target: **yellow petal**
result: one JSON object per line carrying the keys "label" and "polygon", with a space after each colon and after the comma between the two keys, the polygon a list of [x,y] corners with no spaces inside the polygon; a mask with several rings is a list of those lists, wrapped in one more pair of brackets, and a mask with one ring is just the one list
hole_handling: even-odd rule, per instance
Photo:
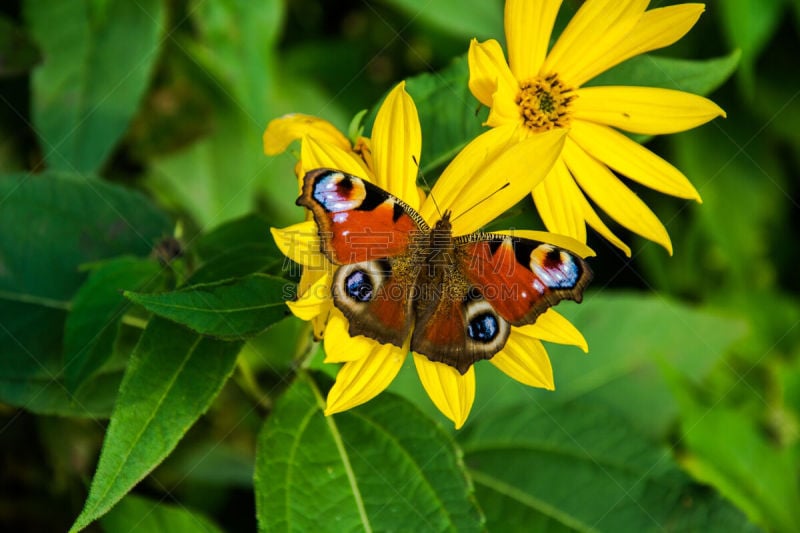
{"label": "yellow petal", "polygon": [[472,39],[468,54],[469,76],[469,87],[473,95],[484,105],[491,106],[494,93],[499,81],[510,87],[516,86],[517,82],[512,74],[506,61],[499,43],[493,39],[480,43],[476,39]]}
{"label": "yellow petal", "polygon": [[564,148],[563,156],[567,166],[580,186],[593,201],[612,218],[625,227],[663,246],[671,255],[672,247],[667,231],[652,211],[605,166],[589,155],[578,146],[571,139],[567,139]]}
{"label": "yellow petal", "polygon": [[456,429],[461,428],[469,415],[475,396],[475,383],[474,366],[470,366],[466,374],[462,375],[454,368],[444,364],[432,362],[425,356],[413,353],[415,365],[421,382],[428,395],[439,410],[448,418],[454,422]]}
{"label": "yellow petal", "polygon": [[403,364],[407,350],[403,350],[392,345],[381,345],[376,343],[375,347],[365,356],[357,360],[345,363],[337,374],[336,381],[328,394],[325,414],[330,415],[350,409],[366,402],[383,392],[397,375]]}
{"label": "yellow petal", "polygon": [[506,40],[509,52],[509,63],[514,76],[519,80],[526,80],[537,76],[546,55],[554,22],[561,4],[561,0],[540,1],[520,0],[506,0],[504,17]]}
{"label": "yellow petal", "polygon": [[321,141],[339,146],[342,150],[347,150],[351,147],[348,139],[334,126],[330,122],[313,116],[301,114],[290,114],[270,121],[263,135],[264,152],[268,155],[275,155],[283,152],[292,141],[300,139],[304,136],[309,135]]}
{"label": "yellow petal", "polygon": [[326,270],[328,261],[321,252],[321,244],[316,224],[312,219],[280,229],[271,227],[270,231],[277,246],[282,253],[297,263],[312,269],[321,270]]}
{"label": "yellow petal", "polygon": [[549,243],[564,249],[571,251],[584,258],[589,257],[593,257],[597,254],[585,244],[571,237],[550,232],[530,230],[503,230],[492,232],[498,234],[509,235],[537,241]]}
{"label": "yellow petal", "polygon": [[562,159],[559,158],[546,178],[533,190],[532,195],[540,216],[548,230],[554,233],[570,236],[581,242],[586,242],[586,226],[578,198],[582,194],[573,179]]}
{"label": "yellow petal", "polygon": [[351,337],[349,333],[349,323],[342,313],[334,307],[330,313],[324,335],[325,363],[339,363],[357,360],[376,350],[383,345],[372,339],[361,335]]}
{"label": "yellow petal", "polygon": [[641,19],[650,0],[627,0],[619,3],[619,11],[616,19],[605,18],[608,22],[608,26],[604,28],[594,25],[590,28],[592,32],[583,37],[592,44],[577,56],[569,55],[572,64],[566,69],[560,69],[559,73],[573,86],[579,86],[596,75],[598,63],[602,63],[607,56],[613,55],[614,51],[622,44]]}
{"label": "yellow petal", "polygon": [[609,127],[578,120],[572,122],[570,138],[588,153],[617,172],[652,189],[681,198],[700,200],[699,194],[689,181],[679,170],[628,137]]}
{"label": "yellow petal", "polygon": [[664,134],[684,131],[705,123],[718,116],[725,116],[725,112],[709,99],[681,91],[658,88],[642,87],[610,86],[581,88],[577,92],[578,97],[569,105],[574,118],[612,126],[635,133],[650,134]]}
{"label": "yellow petal", "polygon": [[[322,277],[328,276],[330,280],[334,270],[333,265],[327,263],[326,268],[321,270],[306,268],[303,269],[298,286],[298,294],[304,294],[309,291],[309,288],[319,281]],[[333,305],[332,297],[320,301],[316,315],[311,318],[312,326],[315,339],[322,339],[325,327],[327,323],[329,314]]]}
{"label": "yellow petal", "polygon": [[301,150],[301,161],[303,174],[318,168],[326,168],[342,171],[346,173],[368,179],[372,179],[363,162],[357,155],[334,144],[318,140],[312,137],[306,136],[302,139]]}
{"label": "yellow petal", "polygon": [[517,328],[512,327],[511,333],[503,349],[489,360],[499,369],[512,378],[526,385],[553,390],[555,388],[551,363],[544,347],[540,341],[529,336],[517,333]]}
{"label": "yellow petal", "polygon": [[323,273],[296,301],[286,301],[287,305],[294,315],[303,320],[311,320],[320,314],[327,306],[331,299],[331,287],[330,289],[331,277],[327,273]]}
{"label": "yellow petal", "polygon": [[[558,129],[535,135],[519,141],[517,128],[511,124],[484,132],[463,149],[444,171],[431,192],[442,211],[451,210],[453,231],[456,236],[473,232],[514,205],[543,179],[557,158],[563,145],[566,130]],[[421,214],[429,220],[437,218],[433,201],[429,200],[422,206]],[[472,209],[479,201],[480,207]],[[469,210],[466,216],[459,216]]]}
{"label": "yellow petal", "polygon": [[497,127],[509,124],[513,124],[518,130],[517,136],[521,138],[524,137],[522,126],[522,117],[519,105],[515,102],[519,92],[519,87],[516,83],[512,85],[506,83],[498,80],[495,92],[492,96],[492,101],[490,112],[484,125],[492,127]]}
{"label": "yellow petal", "polygon": [[582,70],[575,83],[579,85],[629,58],[673,44],[686,34],[695,24],[706,7],[702,4],[681,4],[650,10],[645,12],[624,39],[603,54],[595,57],[593,62],[587,64]]}
{"label": "yellow petal", "polygon": [[585,196],[581,193],[580,198],[580,206],[587,224],[612,244],[621,250],[627,257],[631,258],[631,251],[629,247],[610,230],[597,214]]}
{"label": "yellow petal", "polygon": [[416,181],[421,149],[421,131],[416,107],[412,99],[405,90],[405,82],[401,82],[389,93],[377,113],[371,136],[372,153],[374,164],[374,184],[392,193],[415,209],[419,207]]}
{"label": "yellow petal", "polygon": [[551,308],[537,318],[535,324],[522,326],[515,329],[518,333],[545,341],[561,344],[577,346],[585,352],[588,352],[588,345],[585,339],[578,329],[570,322],[560,314]]}
{"label": "yellow petal", "polygon": [[328,323],[330,313],[333,308],[332,300],[329,301],[321,306],[321,312],[315,317],[311,321],[314,337],[317,341],[324,338],[324,333]]}
{"label": "yellow petal", "polygon": [[560,79],[569,86],[577,87],[584,80],[583,71],[591,67],[592,63],[619,43],[634,27],[646,9],[649,0],[588,0],[581,7],[564,30],[546,59],[542,68],[542,74],[557,73]]}

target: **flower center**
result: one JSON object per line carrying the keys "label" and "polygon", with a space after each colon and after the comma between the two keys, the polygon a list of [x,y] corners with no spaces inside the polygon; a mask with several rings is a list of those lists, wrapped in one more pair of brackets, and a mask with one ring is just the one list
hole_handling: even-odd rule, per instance
{"label": "flower center", "polygon": [[520,82],[520,90],[515,100],[520,109],[521,116],[524,124],[528,129],[534,132],[540,132],[567,126],[569,122],[568,106],[571,101],[575,98],[574,89],[565,86],[558,78],[557,74],[552,74],[546,77],[540,77]]}

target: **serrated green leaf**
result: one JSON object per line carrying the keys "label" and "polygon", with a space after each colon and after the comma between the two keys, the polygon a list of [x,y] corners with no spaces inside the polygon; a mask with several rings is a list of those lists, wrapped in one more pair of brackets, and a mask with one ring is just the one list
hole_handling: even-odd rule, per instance
{"label": "serrated green leaf", "polygon": [[[0,178],[0,278],[0,350],[3,354],[3,363],[0,367],[0,401],[46,412],[73,413],[79,416],[89,416],[97,411],[93,400],[82,393],[72,400],[62,381],[63,360],[62,338],[66,316],[74,294],[86,278],[86,273],[80,270],[80,265],[125,254],[146,256],[156,241],[170,230],[169,219],[140,194],[118,186],[74,176],[45,173],[37,176],[12,175]],[[99,402],[107,407],[109,399],[105,397]]]}
{"label": "serrated green leaf", "polygon": [[124,0],[108,0],[102,4],[87,2],[61,2],[57,0],[27,0],[24,4],[24,11],[31,33],[41,49],[44,61],[34,72],[32,79],[32,120],[50,169],[80,172],[93,172],[99,169],[125,131],[147,87],[152,70],[158,58],[165,18],[164,3],[157,0],[128,1]]}
{"label": "serrated green leaf", "polygon": [[434,3],[424,0],[388,0],[389,3],[404,11],[413,20],[419,20],[427,22],[452,35],[466,39],[477,38],[482,40],[503,35],[503,11],[501,2],[481,0],[440,0]]}
{"label": "serrated green leaf", "polygon": [[87,500],[71,531],[79,531],[107,512],[170,453],[189,428],[206,410],[232,372],[241,344],[226,342],[202,336],[166,320],[155,318],[150,321],[133,353],[122,382]]}
{"label": "serrated green leaf", "polygon": [[679,470],[667,452],[641,435],[624,419],[601,407],[582,400],[564,405],[552,406],[519,404],[493,417],[483,417],[458,436],[481,502],[486,502],[488,529],[496,531],[617,531],[703,531],[756,530],[741,513],[714,493],[696,484]]}
{"label": "serrated green leaf", "polygon": [[226,339],[245,339],[262,331],[290,314],[284,302],[293,294],[294,284],[283,279],[261,274],[253,274],[243,278],[226,280],[219,282],[192,286],[178,291],[156,294],[125,292],[126,297],[153,313],[186,326],[200,333]]}
{"label": "serrated green leaf", "polygon": [[182,506],[171,505],[136,495],[129,495],[122,499],[109,513],[102,517],[100,521],[105,533],[119,533],[137,531],[146,531],[150,533],[222,533],[222,530],[205,517]]}
{"label": "serrated green leaf", "polygon": [[255,481],[257,512],[260,531],[361,531],[384,530],[420,531],[481,531],[481,518],[472,498],[470,485],[464,474],[458,451],[449,437],[407,402],[390,394],[381,395],[380,401],[371,402],[348,412],[329,417],[323,415],[320,393],[309,378],[301,378],[278,400],[258,439]]}
{"label": "serrated green leaf", "polygon": [[703,60],[692,60],[661,57],[647,54],[635,57],[593,78],[586,86],[607,85],[623,85],[655,87],[678,90],[700,95],[707,95],[719,87],[736,71],[741,55],[740,50],[735,50],[726,56]]}
{"label": "serrated green leaf", "polygon": [[130,305],[122,295],[122,290],[138,290],[157,287],[161,279],[161,267],[153,260],[140,259],[132,257],[121,257],[100,265],[78,291],[73,299],[71,310],[67,317],[64,338],[65,383],[71,392],[75,392],[82,383],[90,377],[111,357],[119,323],[126,310]]}

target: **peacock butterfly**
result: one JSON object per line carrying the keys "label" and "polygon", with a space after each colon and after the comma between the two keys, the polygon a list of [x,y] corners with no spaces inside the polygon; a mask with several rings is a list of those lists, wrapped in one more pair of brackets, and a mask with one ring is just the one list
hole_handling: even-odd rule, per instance
{"label": "peacock butterfly", "polygon": [[334,264],[339,266],[334,275],[331,289],[335,305],[349,321],[350,336],[364,335],[379,342],[402,347],[411,332],[410,349],[435,361],[450,365],[463,374],[477,361],[490,358],[504,347],[512,326],[531,324],[547,309],[565,299],[579,301],[593,274],[584,260],[571,252],[546,243],[502,234],[478,233],[453,237],[449,211],[431,228],[413,208],[380,188],[360,178],[331,169],[315,169],[304,175],[302,192],[296,203],[311,210],[319,229],[321,252]]}

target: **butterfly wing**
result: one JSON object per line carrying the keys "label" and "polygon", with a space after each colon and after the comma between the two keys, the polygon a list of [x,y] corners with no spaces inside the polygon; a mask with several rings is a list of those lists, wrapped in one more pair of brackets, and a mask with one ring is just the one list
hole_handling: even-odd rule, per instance
{"label": "butterfly wing", "polygon": [[[564,299],[581,300],[583,291],[591,278],[591,270],[579,256],[546,243],[497,234],[474,234],[454,239],[452,267],[440,270],[443,279],[432,279],[428,284],[431,291],[441,288],[435,297],[418,300],[415,327],[410,348],[432,360],[446,363],[464,373],[478,360],[491,358],[504,347],[513,326],[532,324],[542,312]],[[419,286],[424,296],[426,289],[425,276],[420,276]]]}
{"label": "butterfly wing", "polygon": [[496,234],[474,234],[460,237],[455,242],[466,278],[498,315],[514,326],[520,326],[534,323],[537,317],[549,308],[566,299],[580,302],[585,288],[591,280],[592,272],[584,260],[579,256],[569,251],[550,244],[512,236]]}
{"label": "butterfly wing", "polygon": [[417,300],[416,319],[411,344],[411,349],[433,361],[445,363],[455,368],[462,374],[466,373],[470,366],[480,360],[490,358],[504,347],[510,332],[510,324],[491,309],[491,305],[480,296],[479,292],[469,287],[467,279],[462,277],[461,282],[449,286],[449,294],[442,294],[431,300],[429,306],[423,308]]}
{"label": "butterfly wing", "polygon": [[349,321],[351,336],[364,335],[382,342],[402,346],[408,335],[411,324],[411,293],[415,281],[408,267],[411,247],[415,237],[430,230],[418,213],[394,196],[363,179],[334,170],[318,169],[306,174],[301,195],[296,203],[310,209],[319,229],[321,251],[333,264],[341,265],[334,275],[332,290],[335,306],[340,309]]}

